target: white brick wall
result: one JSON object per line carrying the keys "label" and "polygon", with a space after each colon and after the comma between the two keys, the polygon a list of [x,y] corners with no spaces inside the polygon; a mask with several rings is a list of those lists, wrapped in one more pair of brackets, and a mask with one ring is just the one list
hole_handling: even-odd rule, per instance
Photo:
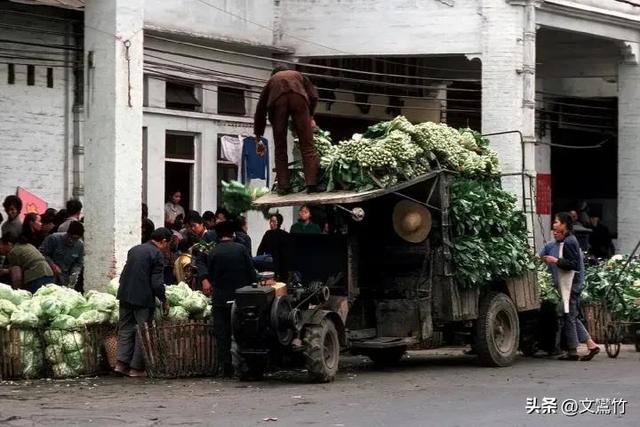
{"label": "white brick wall", "polygon": [[393,55],[471,53],[480,53],[481,17],[478,12],[480,0],[458,0],[454,2],[392,0],[355,0],[347,1],[325,0],[281,0],[282,35],[281,44],[295,49],[297,55],[303,56],[356,54],[365,55]]}
{"label": "white brick wall", "polygon": [[[67,128],[71,118],[71,104],[66,97],[73,78],[67,83],[65,79],[66,69],[62,67],[52,67],[54,75],[53,88],[47,88],[47,81],[47,62],[24,59],[1,58],[0,67],[0,169],[2,173],[0,180],[0,197],[15,193],[17,186],[26,188],[43,198],[53,207],[61,208],[67,195],[67,159],[70,154],[67,146],[69,134],[72,130]],[[10,30],[0,28],[0,39],[16,40],[24,42],[59,44],[63,43],[62,36]],[[4,43],[0,43],[0,48],[19,49],[14,55],[44,58],[61,58],[60,51],[37,47]],[[0,22],[33,27],[43,23],[26,18],[0,12]],[[27,86],[27,63],[40,64],[35,66],[35,85]],[[15,84],[8,84],[8,62],[13,62],[15,69]],[[48,20],[47,30],[62,31],[64,27]]]}

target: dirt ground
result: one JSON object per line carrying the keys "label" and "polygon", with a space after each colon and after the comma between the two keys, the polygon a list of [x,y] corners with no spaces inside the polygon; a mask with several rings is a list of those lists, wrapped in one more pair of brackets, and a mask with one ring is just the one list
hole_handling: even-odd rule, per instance
{"label": "dirt ground", "polygon": [[[307,384],[303,372],[278,372],[268,376],[265,381],[249,383],[212,378],[169,380],[139,380],[115,377],[87,378],[63,381],[3,382],[0,386],[0,426],[58,425],[63,426],[139,426],[174,425],[247,426],[259,425],[288,426],[526,426],[640,426],[640,355],[630,346],[624,346],[618,359],[610,359],[603,352],[590,362],[564,362],[549,358],[520,358],[514,366],[506,368],[486,368],[477,365],[474,357],[462,355],[461,348],[411,352],[396,367],[378,370],[364,357],[343,357],[338,378],[332,384]],[[568,399],[588,402],[601,399],[625,400],[623,415],[621,403],[615,408],[618,414],[598,415],[587,412],[573,416],[563,415],[561,405]],[[536,398],[540,404],[545,397],[557,402],[557,414],[527,413],[527,399]],[[545,410],[553,409],[549,403]]]}

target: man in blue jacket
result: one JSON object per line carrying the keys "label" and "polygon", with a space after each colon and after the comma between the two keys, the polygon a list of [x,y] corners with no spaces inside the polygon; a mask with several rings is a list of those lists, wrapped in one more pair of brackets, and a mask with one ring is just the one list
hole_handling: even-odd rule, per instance
{"label": "man in blue jacket", "polygon": [[164,281],[163,277],[164,259],[162,251],[167,249],[171,241],[172,233],[169,229],[162,227],[154,231],[149,242],[136,246],[129,250],[126,263],[120,278],[120,282],[117,297],[120,302],[118,332],[117,363],[114,369],[116,373],[133,377],[143,377],[147,375],[144,369],[144,359],[142,346],[137,337],[137,329],[152,320],[156,304],[156,298],[163,303],[163,310],[167,310]]}

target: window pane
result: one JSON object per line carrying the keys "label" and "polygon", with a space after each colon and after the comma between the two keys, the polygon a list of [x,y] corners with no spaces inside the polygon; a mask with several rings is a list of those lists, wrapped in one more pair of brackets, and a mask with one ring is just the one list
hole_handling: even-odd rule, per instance
{"label": "window pane", "polygon": [[170,82],[166,82],[166,108],[188,111],[197,111],[201,104],[195,96],[195,85],[183,84]]}
{"label": "window pane", "polygon": [[190,160],[195,160],[194,147],[194,135],[183,135],[167,133],[166,135],[165,156],[166,158]]}
{"label": "window pane", "polygon": [[221,86],[218,87],[218,114],[241,115],[246,115],[245,104],[245,97],[244,90],[240,89]]}

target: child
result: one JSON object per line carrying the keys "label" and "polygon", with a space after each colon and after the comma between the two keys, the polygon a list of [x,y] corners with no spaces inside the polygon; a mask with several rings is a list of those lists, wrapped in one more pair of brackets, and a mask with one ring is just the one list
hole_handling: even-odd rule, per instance
{"label": "child", "polygon": [[182,239],[178,245],[178,249],[179,255],[174,264],[174,274],[178,282],[184,282],[192,286],[192,276],[191,264],[192,256],[190,250],[190,244],[189,239]]}

